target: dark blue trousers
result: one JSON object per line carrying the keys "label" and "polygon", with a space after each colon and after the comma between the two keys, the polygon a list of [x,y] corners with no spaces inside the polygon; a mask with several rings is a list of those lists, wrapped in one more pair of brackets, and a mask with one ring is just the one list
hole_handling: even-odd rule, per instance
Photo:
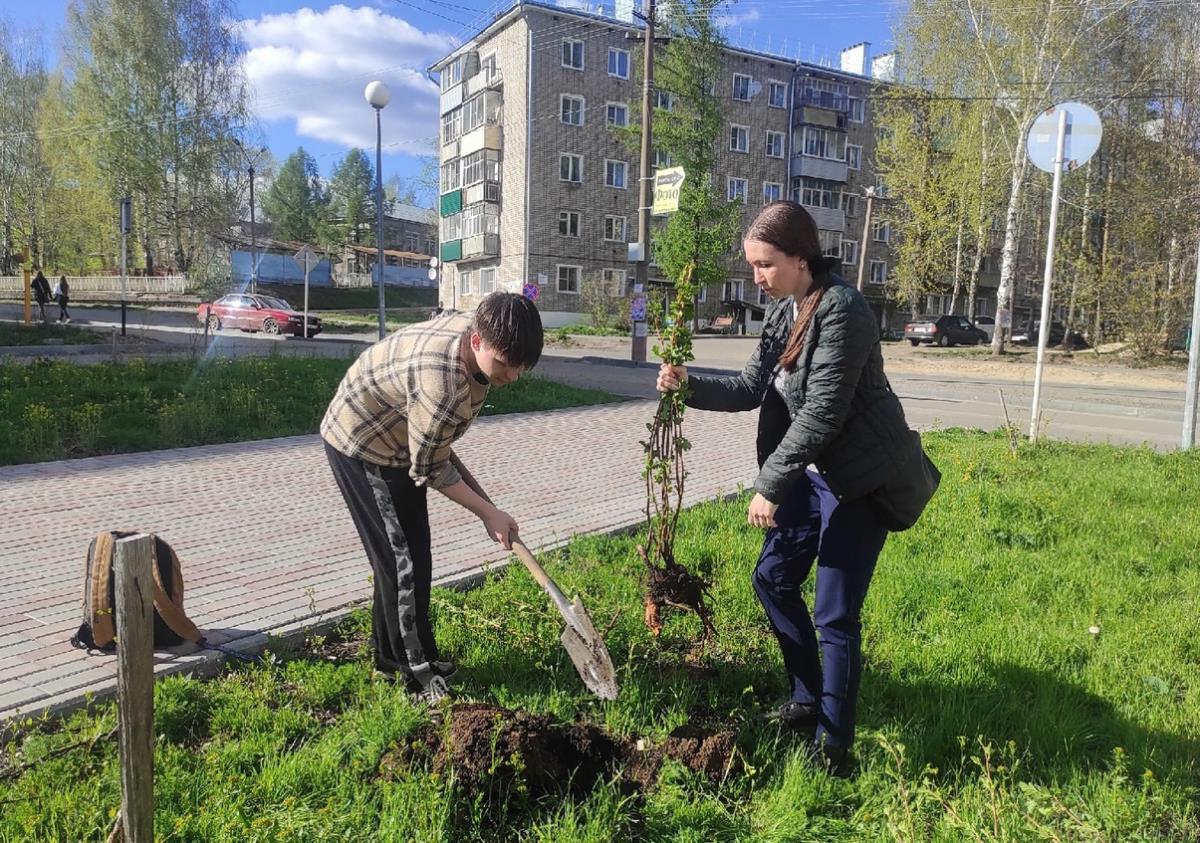
{"label": "dark blue trousers", "polygon": [[[752,583],[777,637],[791,682],[793,701],[819,705],[820,713],[817,740],[836,746],[849,746],[854,740],[857,698],[861,672],[861,610],[887,532],[867,498],[840,503],[818,475],[810,471],[797,485],[775,513],[776,526],[768,529]],[[811,615],[800,591],[816,560],[818,569]]]}

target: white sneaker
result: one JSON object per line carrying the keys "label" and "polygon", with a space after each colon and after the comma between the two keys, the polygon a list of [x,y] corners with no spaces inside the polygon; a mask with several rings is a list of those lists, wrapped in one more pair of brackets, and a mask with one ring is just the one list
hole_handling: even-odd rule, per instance
{"label": "white sneaker", "polygon": [[444,678],[435,674],[423,691],[418,692],[413,695],[415,701],[435,706],[446,700],[450,700],[452,696]]}

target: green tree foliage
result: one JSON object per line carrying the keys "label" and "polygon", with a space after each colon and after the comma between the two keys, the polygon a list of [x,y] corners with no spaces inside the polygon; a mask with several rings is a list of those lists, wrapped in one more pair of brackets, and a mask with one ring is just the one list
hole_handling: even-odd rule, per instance
{"label": "green tree foliage", "polygon": [[316,242],[321,234],[327,215],[328,201],[320,181],[316,162],[312,156],[301,147],[284,161],[263,198],[263,207],[274,226],[277,239],[301,242]]}
{"label": "green tree foliage", "polygon": [[226,230],[234,215],[238,199],[229,171],[235,167],[226,147],[248,120],[246,90],[241,68],[241,46],[235,30],[237,16],[230,0],[74,0],[69,8],[66,58],[80,92],[73,100],[86,114],[96,133],[97,163],[113,203],[122,195],[131,195],[135,211],[136,237],[145,270],[152,271],[160,262],[184,272],[213,232]]}
{"label": "green tree foliage", "polygon": [[369,245],[374,244],[373,222],[375,215],[374,186],[374,172],[370,161],[361,149],[351,149],[334,170],[330,179],[328,195],[332,234],[342,243]]}

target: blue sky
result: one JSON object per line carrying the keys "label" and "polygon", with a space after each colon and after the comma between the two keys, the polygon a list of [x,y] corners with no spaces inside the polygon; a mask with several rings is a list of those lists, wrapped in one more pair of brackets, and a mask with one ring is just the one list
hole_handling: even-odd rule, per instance
{"label": "blue sky", "polygon": [[[357,145],[374,154],[374,117],[361,92],[367,81],[383,79],[392,91],[392,103],[384,111],[384,177],[414,178],[420,166],[416,156],[430,150],[428,140],[437,134],[437,95],[423,68],[477,31],[512,0],[428,0],[325,3],[294,0],[234,0],[246,45],[245,70],[254,92],[254,107],[263,131],[263,141],[280,161],[301,145],[314,155],[325,176],[350,147]],[[728,5],[724,19],[726,39],[735,45],[819,62],[824,59],[836,65],[841,48],[869,40],[874,55],[891,49],[891,26],[903,0],[743,0]],[[48,65],[56,63],[67,0],[4,0],[0,16],[19,29],[40,31]],[[610,4],[613,0],[559,0],[561,6]]]}

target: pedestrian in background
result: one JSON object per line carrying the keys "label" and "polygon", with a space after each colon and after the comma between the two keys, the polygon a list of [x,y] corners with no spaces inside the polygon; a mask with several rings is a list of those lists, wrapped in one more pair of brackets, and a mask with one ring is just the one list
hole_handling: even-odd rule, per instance
{"label": "pedestrian in background", "polygon": [[57,321],[62,324],[68,324],[71,320],[68,310],[68,306],[70,295],[70,286],[65,275],[61,275],[53,291],[53,297],[59,306],[60,314]]}
{"label": "pedestrian in background", "polygon": [[48,281],[40,269],[32,281],[32,290],[35,300],[39,307],[43,324],[47,324],[48,320],[45,309],[45,305],[51,300],[51,291]]}

